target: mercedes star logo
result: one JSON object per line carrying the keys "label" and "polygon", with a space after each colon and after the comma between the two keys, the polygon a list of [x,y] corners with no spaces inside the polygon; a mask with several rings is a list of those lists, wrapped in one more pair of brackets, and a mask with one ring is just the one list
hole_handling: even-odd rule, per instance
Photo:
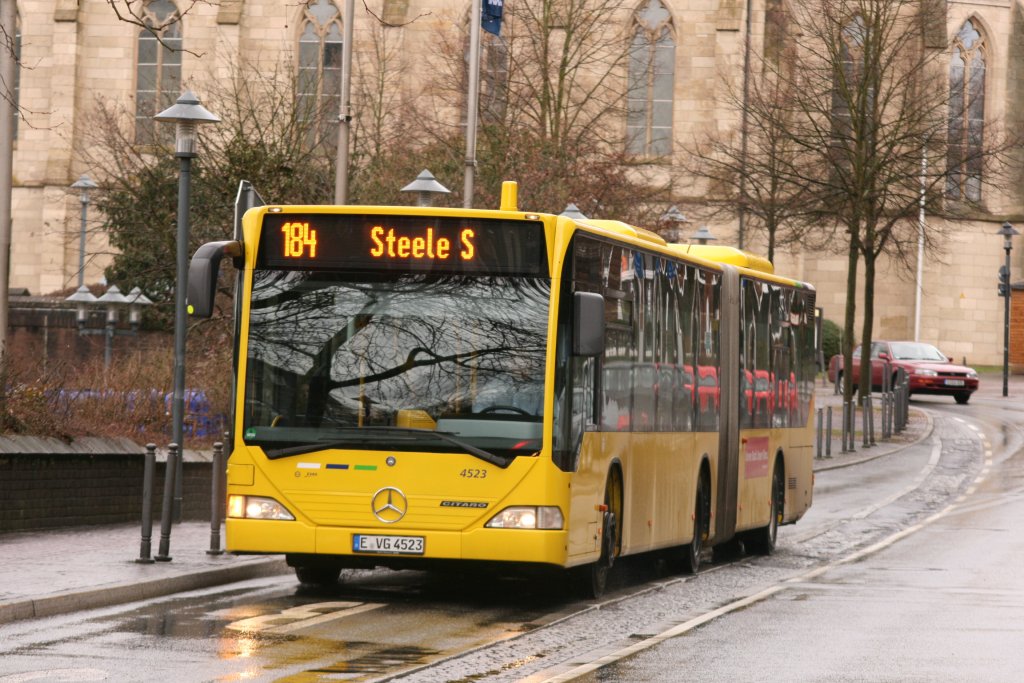
{"label": "mercedes star logo", "polygon": [[376,492],[371,500],[372,511],[376,518],[384,523],[390,524],[400,521],[407,512],[408,504],[406,497],[399,489],[392,487],[385,487]]}

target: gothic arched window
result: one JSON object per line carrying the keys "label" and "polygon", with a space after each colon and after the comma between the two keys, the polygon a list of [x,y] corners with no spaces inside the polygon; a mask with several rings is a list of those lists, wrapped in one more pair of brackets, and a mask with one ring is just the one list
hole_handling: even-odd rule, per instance
{"label": "gothic arched window", "polygon": [[675,42],[671,15],[660,0],[649,1],[633,15],[633,27],[628,69],[626,139],[626,149],[629,154],[642,157],[660,157],[670,155],[672,150],[672,131],[675,59]]}
{"label": "gothic arched window", "polygon": [[[181,59],[182,35],[181,18],[175,5],[169,0],[153,0],[145,5],[142,18],[147,28],[140,30],[137,41],[135,138],[137,143],[152,144],[158,141],[156,124],[153,120],[153,116],[174,104],[181,91]],[[161,135],[173,139],[174,127],[165,125],[160,127]]]}
{"label": "gothic arched window", "polygon": [[305,6],[300,25],[296,103],[299,119],[308,125],[306,137],[311,146],[321,142],[333,147],[337,140],[337,118],[340,111],[340,96],[342,72],[342,50],[343,44],[342,21],[340,12],[331,0],[316,0]]}
{"label": "gothic arched window", "polygon": [[986,47],[984,38],[972,22],[968,19],[954,39],[950,64],[950,101],[948,131],[948,158],[947,195],[952,198],[981,201],[982,162],[986,63],[985,58]]}
{"label": "gothic arched window", "polygon": [[853,132],[851,107],[861,99],[860,90],[863,86],[865,67],[864,46],[868,38],[869,29],[862,16],[856,16],[841,30],[839,47],[841,58],[838,71],[834,72],[835,77],[832,94],[833,133],[836,139],[834,143],[842,147],[848,147],[853,143],[849,139]]}

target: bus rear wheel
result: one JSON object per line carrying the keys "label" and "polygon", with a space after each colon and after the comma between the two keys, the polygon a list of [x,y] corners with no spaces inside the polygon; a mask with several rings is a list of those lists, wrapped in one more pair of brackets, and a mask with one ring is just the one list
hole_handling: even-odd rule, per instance
{"label": "bus rear wheel", "polygon": [[772,478],[770,498],[771,513],[768,525],[749,532],[743,538],[745,549],[752,554],[763,555],[771,555],[776,548],[778,528],[782,520],[784,509],[785,497],[783,465],[780,457],[776,462]]}
{"label": "bus rear wheel", "polygon": [[696,574],[700,567],[705,538],[709,527],[710,505],[710,491],[707,477],[702,473],[697,487],[693,517],[693,535],[691,541],[687,544],[674,549],[670,562],[671,569],[687,574]]}

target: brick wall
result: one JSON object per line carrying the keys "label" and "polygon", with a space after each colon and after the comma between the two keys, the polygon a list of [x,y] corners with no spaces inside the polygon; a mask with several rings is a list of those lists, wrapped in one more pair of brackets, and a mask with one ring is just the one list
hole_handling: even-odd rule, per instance
{"label": "brick wall", "polygon": [[[143,453],[0,453],[0,533],[7,532],[141,521],[144,460]],[[185,460],[184,467],[182,517],[186,520],[209,520],[210,510],[212,463]],[[159,461],[155,467],[153,505],[154,530],[158,533],[161,518],[164,463]]]}
{"label": "brick wall", "polygon": [[1024,282],[1012,284],[1011,289],[1010,325],[1009,361],[1014,373],[1024,373]]}

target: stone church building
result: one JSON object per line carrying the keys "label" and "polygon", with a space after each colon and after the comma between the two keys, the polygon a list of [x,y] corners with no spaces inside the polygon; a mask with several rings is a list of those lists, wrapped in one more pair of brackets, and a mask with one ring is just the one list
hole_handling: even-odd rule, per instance
{"label": "stone church building", "polygon": [[[344,17],[345,0],[135,0],[129,4],[102,0],[17,0],[20,65],[16,85],[19,110],[14,155],[10,287],[42,296],[78,286],[82,222],[80,193],[70,187],[83,173],[102,184],[104,168],[86,163],[87,127],[98,96],[134,109],[137,143],[160,134],[151,118],[188,87],[202,99],[209,79],[228,78],[228,65],[242,61],[292,64],[300,82],[321,82],[321,90],[297,93],[297,98],[337,98],[344,21],[353,21],[355,52],[370,52],[380,30],[392,32],[404,51],[413,56],[432,49],[430,37],[439,25],[466,16],[470,3],[459,0],[369,0],[355,3],[355,17]],[[662,56],[646,98],[630,105],[641,114],[613,124],[630,133],[623,144],[631,154],[658,156],[665,164],[674,164],[683,139],[737,118],[720,95],[723,73],[739,79],[748,37],[755,51],[765,46],[766,16],[791,0],[632,0],[618,5],[623,35],[652,42]],[[996,195],[980,177],[971,177],[963,190],[982,202],[985,212],[951,228],[943,253],[928,256],[918,277],[911,266],[882,263],[876,303],[875,338],[919,339],[937,344],[946,354],[979,366],[1002,363],[1003,301],[997,295],[997,272],[1005,257],[998,229],[1007,220],[1024,232],[1023,187]],[[1024,2],[1017,0],[931,0],[944,15],[949,58],[973,75],[966,86],[983,93],[984,116],[966,122],[981,136],[987,121],[1018,127],[1024,122]],[[841,323],[846,295],[846,258],[842,254],[785,252],[776,257],[776,271],[815,284],[825,317]],[[86,219],[85,283],[98,282],[110,257],[95,210]],[[723,222],[706,225],[720,244],[736,244],[737,225]],[[1024,279],[1024,235],[1013,243],[1011,280]],[[159,40],[137,23],[117,17],[114,7],[131,7],[141,22],[163,27]],[[699,206],[700,197],[682,195],[674,198],[680,207]],[[407,78],[421,78],[416,62]]]}

